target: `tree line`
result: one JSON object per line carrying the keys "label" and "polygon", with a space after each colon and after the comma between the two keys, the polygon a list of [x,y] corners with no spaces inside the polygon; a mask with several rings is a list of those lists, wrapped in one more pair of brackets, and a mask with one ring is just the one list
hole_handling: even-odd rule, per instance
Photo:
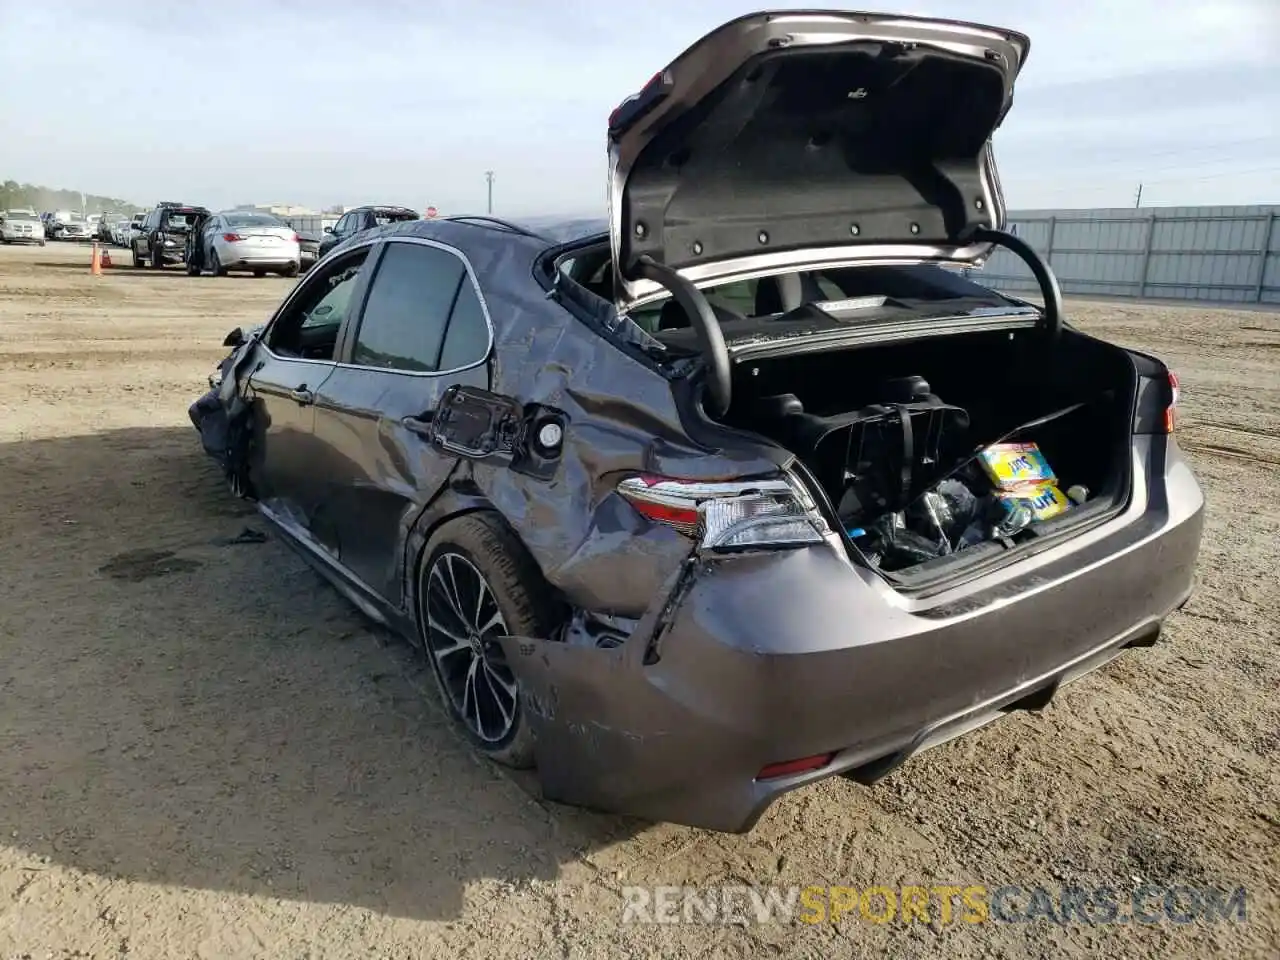
{"label": "tree line", "polygon": [[82,194],[79,190],[59,189],[18,182],[13,180],[5,180],[0,186],[0,210],[30,208],[38,213],[48,211],[69,210],[85,214],[106,213],[132,214],[141,211],[142,207],[121,199],[84,193],[82,206]]}

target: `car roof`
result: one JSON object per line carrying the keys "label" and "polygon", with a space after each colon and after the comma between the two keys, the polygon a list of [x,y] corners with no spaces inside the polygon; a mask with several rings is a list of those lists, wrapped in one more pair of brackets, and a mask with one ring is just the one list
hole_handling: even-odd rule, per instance
{"label": "car roof", "polygon": [[558,244],[568,244],[580,240],[606,239],[608,232],[608,220],[604,217],[567,217],[546,216],[521,219],[520,225],[554,241]]}
{"label": "car roof", "polygon": [[447,245],[456,247],[466,253],[470,248],[481,247],[495,249],[513,244],[540,252],[554,244],[552,239],[531,232],[523,233],[497,223],[459,217],[455,218],[421,219],[396,222],[367,231],[359,236],[394,237],[411,237],[436,240]]}

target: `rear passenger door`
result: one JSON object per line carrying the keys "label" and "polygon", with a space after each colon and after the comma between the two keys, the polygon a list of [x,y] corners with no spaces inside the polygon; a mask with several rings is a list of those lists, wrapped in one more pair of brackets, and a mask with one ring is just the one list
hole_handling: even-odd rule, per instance
{"label": "rear passenger door", "polygon": [[432,418],[446,389],[457,384],[486,389],[493,330],[475,277],[459,251],[421,238],[392,238],[381,243],[363,309],[347,327],[340,350],[342,362],[317,393],[315,433],[326,454],[324,501],[312,527],[361,584],[395,605],[400,605],[404,536],[422,508],[443,487],[457,460],[439,455],[428,441]]}

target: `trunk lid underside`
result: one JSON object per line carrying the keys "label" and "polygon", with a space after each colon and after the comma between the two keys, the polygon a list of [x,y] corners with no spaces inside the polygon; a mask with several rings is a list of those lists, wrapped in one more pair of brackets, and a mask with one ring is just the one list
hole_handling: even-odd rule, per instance
{"label": "trunk lid underside", "polygon": [[893,260],[973,262],[987,254],[990,245],[968,240],[969,230],[1001,226],[1005,209],[988,141],[1011,105],[1014,82],[1030,44],[1020,33],[947,21],[836,12],[761,13],[732,21],[698,41],[615,112],[610,124],[610,231],[618,304],[622,310],[661,289],[634,269],[643,256],[676,270],[692,281],[761,275],[799,267]]}

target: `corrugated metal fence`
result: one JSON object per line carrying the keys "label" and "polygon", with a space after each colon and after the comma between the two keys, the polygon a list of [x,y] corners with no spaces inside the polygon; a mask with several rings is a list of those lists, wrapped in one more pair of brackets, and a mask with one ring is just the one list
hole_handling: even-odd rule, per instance
{"label": "corrugated metal fence", "polygon": [[[1011,229],[1047,257],[1065,293],[1237,302],[1280,303],[1280,205],[1240,207],[1181,207],[1011,211],[1007,219]],[[1013,292],[1038,290],[1034,278],[1019,259],[1005,250],[997,250],[983,269],[974,271],[974,280]]]}

